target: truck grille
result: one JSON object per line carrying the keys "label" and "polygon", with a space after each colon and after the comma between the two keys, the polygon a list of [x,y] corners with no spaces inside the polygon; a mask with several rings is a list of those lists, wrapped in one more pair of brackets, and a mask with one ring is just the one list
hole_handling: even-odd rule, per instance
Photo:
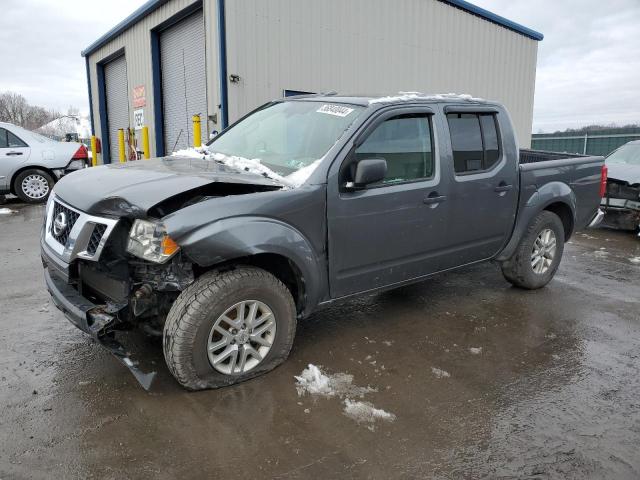
{"label": "truck grille", "polygon": [[96,224],[94,228],[88,243],[86,250],[88,254],[93,255],[95,254],[102,238],[107,228],[107,226],[103,224]]}
{"label": "truck grille", "polygon": [[[54,239],[62,245],[66,246],[72,229],[79,217],[80,214],[66,207],[55,201],[54,200],[51,228],[51,234]],[[62,212],[66,221],[66,226],[56,234],[55,227],[55,221]]]}

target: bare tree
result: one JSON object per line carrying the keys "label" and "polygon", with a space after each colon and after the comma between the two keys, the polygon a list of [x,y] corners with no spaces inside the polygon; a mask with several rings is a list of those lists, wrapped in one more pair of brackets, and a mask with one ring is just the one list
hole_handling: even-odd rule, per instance
{"label": "bare tree", "polygon": [[42,107],[30,105],[27,101],[24,96],[13,92],[0,93],[0,121],[11,123],[25,128],[30,130],[34,130],[56,118],[59,117],[59,113],[53,110],[48,110]]}

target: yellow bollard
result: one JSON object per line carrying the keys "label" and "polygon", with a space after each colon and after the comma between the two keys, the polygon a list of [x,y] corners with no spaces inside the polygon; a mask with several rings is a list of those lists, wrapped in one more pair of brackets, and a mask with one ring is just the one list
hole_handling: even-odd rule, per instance
{"label": "yellow bollard", "polygon": [[95,135],[91,135],[91,146],[92,158],[91,165],[93,166],[97,166],[98,162],[97,155],[97,143]]}
{"label": "yellow bollard", "polygon": [[119,129],[118,131],[119,153],[119,161],[123,164],[126,160],[125,140],[124,133],[124,129]]}
{"label": "yellow bollard", "polygon": [[142,126],[142,131],[143,153],[145,159],[149,159],[150,157],[149,135],[147,126]]}
{"label": "yellow bollard", "polygon": [[196,148],[200,148],[202,144],[201,141],[201,132],[200,115],[197,114],[192,116],[193,128],[193,146]]}

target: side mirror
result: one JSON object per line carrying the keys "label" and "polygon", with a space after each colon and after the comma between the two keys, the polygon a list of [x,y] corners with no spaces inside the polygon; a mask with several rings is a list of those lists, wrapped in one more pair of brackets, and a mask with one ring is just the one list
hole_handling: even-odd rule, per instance
{"label": "side mirror", "polygon": [[385,159],[362,159],[356,165],[353,182],[347,182],[347,188],[357,189],[358,188],[363,188],[367,185],[381,181],[384,179],[387,173],[387,163]]}

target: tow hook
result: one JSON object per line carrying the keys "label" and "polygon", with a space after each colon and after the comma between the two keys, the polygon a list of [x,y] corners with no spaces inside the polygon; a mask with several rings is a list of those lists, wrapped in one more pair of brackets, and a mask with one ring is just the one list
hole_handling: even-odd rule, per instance
{"label": "tow hook", "polygon": [[105,307],[97,307],[87,312],[88,325],[92,336],[96,340],[119,360],[123,365],[127,367],[142,387],[148,392],[156,375],[155,371],[145,373],[138,367],[139,363],[123,345],[116,340],[114,331],[110,329],[116,321],[116,317],[105,311]]}

